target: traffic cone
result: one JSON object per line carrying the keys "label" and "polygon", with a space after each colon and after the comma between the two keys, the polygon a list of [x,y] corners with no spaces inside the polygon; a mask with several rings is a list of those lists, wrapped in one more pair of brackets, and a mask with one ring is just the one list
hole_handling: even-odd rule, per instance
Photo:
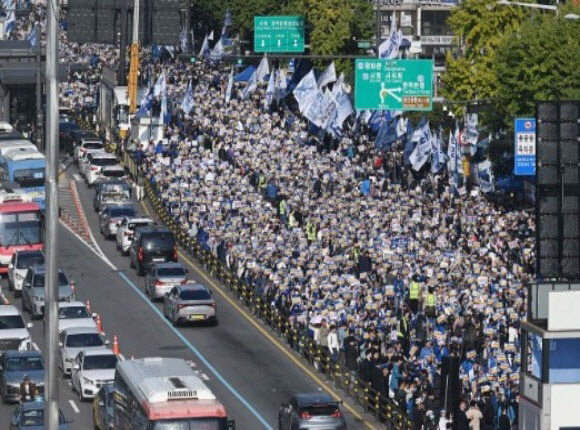
{"label": "traffic cone", "polygon": [[102,334],[104,332],[101,319],[100,314],[97,314],[96,319],[96,324],[98,332]]}
{"label": "traffic cone", "polygon": [[114,354],[118,356],[121,354],[119,344],[117,335],[114,335],[113,338],[112,350]]}
{"label": "traffic cone", "polygon": [[91,305],[89,300],[87,300],[86,305],[87,308],[89,313],[92,314]]}

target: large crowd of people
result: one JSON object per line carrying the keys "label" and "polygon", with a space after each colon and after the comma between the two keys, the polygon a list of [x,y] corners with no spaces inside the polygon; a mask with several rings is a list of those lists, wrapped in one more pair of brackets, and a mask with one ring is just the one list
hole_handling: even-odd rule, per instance
{"label": "large crowd of people", "polygon": [[[526,314],[526,286],[534,272],[533,214],[508,204],[494,204],[474,186],[460,197],[450,186],[446,170],[438,174],[411,172],[402,161],[402,141],[386,152],[376,149],[367,125],[351,117],[340,139],[310,134],[308,121],[299,115],[291,94],[270,106],[265,103],[265,83],[246,100],[241,96],[245,83],[235,82],[229,103],[225,99],[229,68],[203,62],[189,63],[170,58],[153,65],[148,55],[143,55],[141,69],[155,80],[163,71],[166,75],[170,118],[161,141],[123,142],[174,218],[209,251],[268,302],[298,326],[307,327],[314,340],[361,379],[405,410],[418,428],[464,428],[505,429],[516,425],[519,357],[518,325]],[[61,85],[61,104],[77,109],[95,102],[101,65],[115,65],[120,52],[111,46],[70,44],[62,31],[61,61],[86,66]],[[444,362],[459,360],[460,408],[453,415],[440,395]],[[190,81],[194,92],[194,109],[186,115],[179,108]],[[158,113],[161,100],[156,96],[152,109]]]}

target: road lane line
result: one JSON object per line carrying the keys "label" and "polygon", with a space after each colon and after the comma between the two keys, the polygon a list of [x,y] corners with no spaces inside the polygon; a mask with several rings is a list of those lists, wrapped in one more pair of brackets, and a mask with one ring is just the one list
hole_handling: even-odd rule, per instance
{"label": "road lane line", "polygon": [[[179,257],[184,261],[209,284],[233,307],[249,322],[285,355],[300,368],[329,394],[337,400],[342,400],[341,396],[333,390],[321,379],[297,358],[287,350],[286,346],[277,340],[240,306],[234,301],[224,289],[210,278],[202,271],[184,254],[178,250]],[[364,425],[370,429],[375,429],[375,426],[367,420],[351,406],[343,401],[342,405],[356,418],[361,421]],[[153,216],[145,203],[141,202],[141,205],[148,216],[153,219]]]}
{"label": "road lane line", "polygon": [[74,401],[75,400],[70,399],[69,402],[72,408],[77,415],[78,413],[79,415],[80,411],[78,407]]}
{"label": "road lane line", "polygon": [[34,350],[39,351],[40,351],[40,349],[36,343],[37,342],[32,342],[32,346]]}
{"label": "road lane line", "polygon": [[158,316],[167,326],[189,349],[206,367],[218,380],[223,385],[242,403],[267,430],[275,430],[268,423],[250,403],[233,387],[205,357],[188,339],[167,320],[163,314],[128,277],[122,272],[116,272]]}

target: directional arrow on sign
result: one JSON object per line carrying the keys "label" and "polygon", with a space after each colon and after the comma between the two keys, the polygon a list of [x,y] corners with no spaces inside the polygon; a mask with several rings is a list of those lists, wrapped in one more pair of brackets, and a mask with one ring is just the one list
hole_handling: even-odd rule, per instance
{"label": "directional arrow on sign", "polygon": [[397,88],[388,88],[387,91],[387,95],[389,95],[399,102],[403,101],[402,100],[401,96],[394,93],[400,93],[402,90],[401,86]]}

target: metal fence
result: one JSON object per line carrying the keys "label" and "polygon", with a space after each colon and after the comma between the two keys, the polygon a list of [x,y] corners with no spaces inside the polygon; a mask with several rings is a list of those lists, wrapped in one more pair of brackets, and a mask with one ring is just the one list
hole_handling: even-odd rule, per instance
{"label": "metal fence", "polygon": [[[413,428],[411,421],[404,411],[391,399],[373,389],[370,384],[362,380],[357,373],[347,369],[342,358],[334,362],[327,350],[319,347],[307,332],[307,327],[287,317],[257,294],[251,286],[241,281],[238,276],[209,251],[203,248],[196,238],[191,237],[169,213],[158,195],[158,189],[148,181],[144,179],[145,191],[157,216],[173,233],[181,246],[196,262],[250,310],[253,315],[259,318],[281,338],[286,341],[290,348],[299,354],[338,388],[342,390],[367,412],[376,417],[387,429],[398,430],[409,430]],[[122,154],[122,162],[134,178],[141,174],[134,160],[129,155],[127,151]]]}

